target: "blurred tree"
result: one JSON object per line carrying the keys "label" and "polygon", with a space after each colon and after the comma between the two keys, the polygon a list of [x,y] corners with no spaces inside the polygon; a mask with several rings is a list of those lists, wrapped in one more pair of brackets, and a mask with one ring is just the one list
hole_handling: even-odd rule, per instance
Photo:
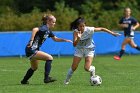
{"label": "blurred tree", "polygon": [[41,17],[44,12],[50,12],[54,14],[57,18],[57,23],[55,28],[53,29],[56,30],[69,30],[69,25],[76,17],[81,16],[85,17],[85,18],[87,21],[87,25],[96,26],[101,26],[108,27],[112,29],[118,29],[117,24],[118,21],[121,16],[123,16],[123,11],[124,7],[130,7],[132,10],[132,15],[138,19],[138,21],[140,21],[140,19],[137,18],[139,18],[140,14],[139,9],[140,11],[140,0],[94,0],[0,0],[0,30],[28,30],[35,26],[39,25],[41,21],[40,20],[40,15]]}
{"label": "blurred tree", "polygon": [[13,4],[14,4],[14,0],[0,0],[0,15],[3,13],[9,12],[8,11],[9,6],[11,9]]}
{"label": "blurred tree", "polygon": [[68,28],[70,28],[70,24],[74,19],[78,17],[78,12],[71,8],[65,5],[65,2],[58,2],[60,3],[56,2],[55,6],[56,12],[55,10],[54,14],[58,20],[57,20],[55,29],[58,30],[65,30],[63,31],[67,30],[71,30]]}
{"label": "blurred tree", "polygon": [[32,11],[34,7],[36,7],[42,11],[43,12],[47,10],[55,11],[54,10],[54,8],[55,2],[64,1],[62,0],[14,0],[15,2],[17,11],[20,11],[22,13],[28,13]]}

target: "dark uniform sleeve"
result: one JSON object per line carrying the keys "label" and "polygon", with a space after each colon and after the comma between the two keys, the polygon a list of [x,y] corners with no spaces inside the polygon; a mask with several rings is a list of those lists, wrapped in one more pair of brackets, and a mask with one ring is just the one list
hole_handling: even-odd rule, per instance
{"label": "dark uniform sleeve", "polygon": [[134,18],[132,18],[132,24],[136,24],[138,21]]}
{"label": "dark uniform sleeve", "polygon": [[122,17],[119,21],[119,24],[122,24],[123,23],[123,19]]}
{"label": "dark uniform sleeve", "polygon": [[54,37],[55,36],[52,32],[51,30],[48,37]]}

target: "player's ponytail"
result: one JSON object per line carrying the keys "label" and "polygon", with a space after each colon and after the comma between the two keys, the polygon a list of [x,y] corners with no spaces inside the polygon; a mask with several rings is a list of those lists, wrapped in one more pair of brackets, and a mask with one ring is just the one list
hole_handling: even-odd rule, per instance
{"label": "player's ponytail", "polygon": [[44,14],[42,17],[42,24],[45,25],[47,20],[46,16],[48,15]]}
{"label": "player's ponytail", "polygon": [[73,21],[70,25],[70,29],[72,30],[77,29],[79,24],[81,23],[85,23],[85,19],[81,17],[79,17]]}

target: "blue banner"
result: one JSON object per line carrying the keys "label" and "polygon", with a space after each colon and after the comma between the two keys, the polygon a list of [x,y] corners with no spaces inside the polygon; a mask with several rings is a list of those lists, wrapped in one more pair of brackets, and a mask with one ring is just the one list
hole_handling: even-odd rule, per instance
{"label": "blue banner", "polygon": [[[25,47],[29,40],[31,35],[31,32],[1,32],[0,35],[0,56],[24,56],[25,54]],[[109,54],[116,53],[116,54],[120,51],[122,42],[123,42],[124,38],[124,36],[123,35],[116,37],[113,36],[107,33],[103,32],[95,32],[93,36],[94,41],[96,46],[95,51],[97,55],[100,54]],[[66,42],[56,42],[54,41],[50,38],[48,38],[41,47],[40,51],[41,50],[48,53],[52,55],[73,55],[74,51],[74,47],[73,47],[72,43]],[[73,38],[73,33],[71,32],[54,32],[55,35],[60,38],[63,38],[72,40]],[[128,44],[126,47],[126,53],[133,54],[140,54],[140,51],[136,50],[137,49],[131,48]],[[140,45],[140,34],[139,32],[135,32],[135,36],[134,40],[136,44]]]}

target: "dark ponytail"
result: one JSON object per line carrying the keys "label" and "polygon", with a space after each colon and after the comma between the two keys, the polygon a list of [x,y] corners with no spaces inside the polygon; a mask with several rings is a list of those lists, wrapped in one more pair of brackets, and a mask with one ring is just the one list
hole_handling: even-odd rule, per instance
{"label": "dark ponytail", "polygon": [[70,25],[70,29],[72,30],[77,29],[79,24],[81,23],[85,23],[85,19],[81,17],[79,17],[73,21]]}

